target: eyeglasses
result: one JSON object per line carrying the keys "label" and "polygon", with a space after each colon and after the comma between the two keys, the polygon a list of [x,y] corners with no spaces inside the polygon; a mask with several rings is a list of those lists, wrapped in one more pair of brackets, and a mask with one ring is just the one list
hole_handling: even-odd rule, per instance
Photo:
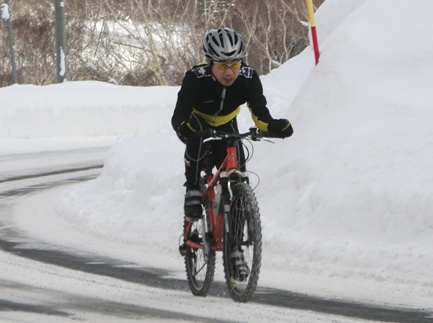
{"label": "eyeglasses", "polygon": [[241,66],[241,61],[236,61],[232,63],[218,62],[214,62],[213,65],[218,69],[222,71],[224,71],[228,69],[235,71],[239,70]]}

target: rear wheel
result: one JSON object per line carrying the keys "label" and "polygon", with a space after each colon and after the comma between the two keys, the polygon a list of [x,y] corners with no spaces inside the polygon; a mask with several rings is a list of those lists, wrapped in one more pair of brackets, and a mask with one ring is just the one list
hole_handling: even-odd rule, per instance
{"label": "rear wheel", "polygon": [[[202,217],[201,219],[193,223],[192,224],[191,229],[189,233],[188,240],[200,245],[203,248],[198,248],[187,246],[184,258],[188,283],[193,295],[200,296],[206,296],[208,293],[213,280],[215,268],[215,250],[211,249],[209,238],[206,236],[207,228],[206,220]],[[188,224],[187,220],[185,223],[185,229]]]}
{"label": "rear wheel", "polygon": [[262,246],[261,237],[261,226],[259,210],[257,200],[254,193],[251,188],[247,183],[241,182],[232,187],[233,195],[230,207],[229,232],[225,232],[224,236],[223,259],[226,283],[232,299],[238,302],[248,302],[251,298],[256,289],[259,277],[261,262],[261,252]]}

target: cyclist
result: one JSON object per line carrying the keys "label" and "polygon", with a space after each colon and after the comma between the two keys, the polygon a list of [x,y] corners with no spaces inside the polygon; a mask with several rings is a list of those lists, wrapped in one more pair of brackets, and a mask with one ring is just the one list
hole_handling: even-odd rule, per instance
{"label": "cyclist", "polygon": [[[185,74],[178,96],[171,122],[174,129],[179,137],[186,145],[184,158],[185,164],[186,190],[184,207],[185,219],[190,220],[195,220],[200,218],[202,214],[201,199],[202,195],[198,184],[202,166],[201,162],[205,150],[203,146],[203,138],[195,135],[197,131],[212,129],[228,132],[239,132],[236,119],[242,104],[247,103],[256,126],[261,130],[271,132],[283,138],[291,136],[294,131],[288,119],[274,119],[269,112],[260,79],[254,68],[245,64],[246,47],[240,34],[229,28],[211,29],[204,38],[203,47],[206,63],[195,66]],[[223,161],[226,153],[224,141],[212,142],[212,152],[216,167]],[[245,157],[241,142],[236,147],[240,169],[245,172]]]}

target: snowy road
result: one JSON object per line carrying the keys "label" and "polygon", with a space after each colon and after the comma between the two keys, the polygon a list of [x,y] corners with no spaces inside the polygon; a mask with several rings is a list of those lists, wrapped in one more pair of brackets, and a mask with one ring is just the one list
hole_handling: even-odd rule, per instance
{"label": "snowy road", "polygon": [[[259,287],[251,303],[245,304],[234,303],[226,293],[223,282],[217,279],[209,296],[203,299],[191,296],[182,272],[174,272],[166,268],[153,268],[140,261],[134,262],[123,259],[114,259],[94,250],[75,249],[65,240],[58,238],[55,243],[28,234],[15,219],[15,207],[26,199],[49,199],[50,194],[61,186],[94,178],[99,173],[105,148],[92,149],[78,149],[71,151],[37,153],[0,156],[0,261],[1,265],[0,282],[0,322],[60,322],[76,321],[103,322],[149,321],[204,322],[363,322],[433,322],[431,314],[407,309],[389,308],[341,300],[321,298],[272,288]],[[53,226],[53,236],[57,235]]]}

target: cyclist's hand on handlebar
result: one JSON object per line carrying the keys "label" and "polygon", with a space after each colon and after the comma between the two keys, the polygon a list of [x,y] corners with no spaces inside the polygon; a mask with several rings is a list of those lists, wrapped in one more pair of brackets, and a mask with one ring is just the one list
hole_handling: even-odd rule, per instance
{"label": "cyclist's hand on handlebar", "polygon": [[216,133],[215,130],[211,129],[212,128],[208,128],[206,129],[197,131],[195,134],[195,136],[204,138],[214,137]]}
{"label": "cyclist's hand on handlebar", "polygon": [[206,138],[213,137],[215,133],[214,129],[209,128],[203,129],[205,130],[196,130],[191,126],[189,122],[183,122],[180,127],[179,126],[178,132],[183,138],[188,139],[192,137],[199,137]]}
{"label": "cyclist's hand on handlebar", "polygon": [[278,136],[282,138],[290,137],[293,133],[293,128],[289,121],[286,119],[273,119],[273,120],[269,122],[268,127],[269,132],[273,133]]}
{"label": "cyclist's hand on handlebar", "polygon": [[177,131],[180,136],[186,139],[188,139],[195,135],[196,130],[192,127],[189,121],[183,121],[178,128],[178,130]]}
{"label": "cyclist's hand on handlebar", "polygon": [[209,128],[209,127],[205,121],[200,117],[192,113],[191,112],[189,120],[186,120],[181,123],[177,131],[180,136],[186,139],[188,139],[194,136],[198,136],[198,132],[211,130]]}

